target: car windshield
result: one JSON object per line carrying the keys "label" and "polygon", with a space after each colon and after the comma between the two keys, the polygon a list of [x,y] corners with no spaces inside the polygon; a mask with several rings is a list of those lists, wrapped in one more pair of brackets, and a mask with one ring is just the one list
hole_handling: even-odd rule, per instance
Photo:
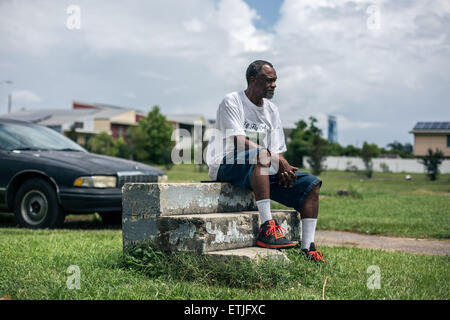
{"label": "car windshield", "polygon": [[50,150],[73,151],[81,151],[86,152],[86,150],[68,138],[60,134],[53,130],[46,127],[31,124],[9,123],[0,123],[0,149],[7,150]]}

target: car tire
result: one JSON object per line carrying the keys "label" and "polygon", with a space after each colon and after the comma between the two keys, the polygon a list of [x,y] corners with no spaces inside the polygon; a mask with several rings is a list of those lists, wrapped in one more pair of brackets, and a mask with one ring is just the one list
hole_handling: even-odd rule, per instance
{"label": "car tire", "polygon": [[101,212],[103,213],[99,213],[99,214],[101,217],[104,224],[109,225],[121,225],[122,223],[122,213],[120,212]]}
{"label": "car tire", "polygon": [[55,190],[47,181],[39,178],[34,178],[26,181],[21,185],[15,197],[14,208],[15,218],[20,227],[35,229],[62,227],[66,215],[59,205]]}

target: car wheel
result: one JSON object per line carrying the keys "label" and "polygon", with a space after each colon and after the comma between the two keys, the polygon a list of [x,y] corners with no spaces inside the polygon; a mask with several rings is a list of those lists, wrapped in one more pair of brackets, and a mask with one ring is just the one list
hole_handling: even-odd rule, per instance
{"label": "car wheel", "polygon": [[58,203],[56,193],[52,186],[43,179],[34,178],[24,182],[20,187],[15,197],[14,208],[15,217],[18,224],[22,227],[35,229],[46,228],[53,228],[63,226],[65,215]]}
{"label": "car wheel", "polygon": [[121,225],[122,223],[122,213],[120,212],[101,212],[103,213],[99,213],[102,219],[104,224],[111,225]]}

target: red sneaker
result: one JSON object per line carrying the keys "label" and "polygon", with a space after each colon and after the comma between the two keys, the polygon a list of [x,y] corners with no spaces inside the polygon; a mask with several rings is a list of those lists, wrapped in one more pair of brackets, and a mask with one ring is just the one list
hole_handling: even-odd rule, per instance
{"label": "red sneaker", "polygon": [[256,245],[260,247],[275,249],[290,249],[296,245],[292,242],[287,240],[283,233],[285,229],[278,225],[275,220],[269,220],[264,223],[261,227],[258,235]]}
{"label": "red sneaker", "polygon": [[316,249],[314,242],[310,244],[310,246],[309,250],[305,249],[302,249],[302,250],[308,258],[316,262],[326,264],[326,262],[323,258],[323,255],[321,251],[317,250]]}

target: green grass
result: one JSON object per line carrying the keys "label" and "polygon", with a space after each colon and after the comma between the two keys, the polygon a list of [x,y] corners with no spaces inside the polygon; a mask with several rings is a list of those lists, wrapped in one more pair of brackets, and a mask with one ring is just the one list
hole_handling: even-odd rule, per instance
{"label": "green grass", "polygon": [[[319,266],[304,259],[297,249],[286,251],[292,263],[282,266],[273,261],[266,261],[263,267],[229,261],[227,265],[205,263],[201,258],[184,254],[167,256],[146,250],[137,253],[139,260],[122,253],[122,233],[120,227],[104,226],[98,215],[68,216],[64,228],[57,230],[28,230],[16,228],[12,214],[0,214],[0,298],[10,294],[12,299],[284,299],[322,299],[322,287],[326,277],[325,299],[439,299],[448,300],[450,296],[449,256],[430,256],[356,248],[320,247],[330,265]],[[318,228],[351,231],[373,234],[431,238],[449,238],[450,214],[450,175],[441,175],[438,181],[429,182],[424,175],[412,175],[412,181],[406,181],[403,174],[374,173],[373,179],[369,179],[346,172],[328,171],[320,177],[323,181]],[[170,182],[196,182],[202,180],[209,180],[207,170],[202,172],[190,165],[182,165],[166,171]],[[66,284],[68,275],[67,268],[72,265],[79,266],[81,273],[81,290],[68,290]],[[366,284],[370,275],[366,271],[372,265],[379,266],[381,273],[381,289],[369,290]],[[343,197],[335,195],[339,189],[351,190],[351,196]],[[279,204],[273,203],[273,208],[285,208]]]}
{"label": "green grass", "polygon": [[[413,180],[404,180],[405,174],[381,173],[375,173],[372,179],[363,178],[351,173],[331,171],[325,173],[320,177],[323,181],[323,194],[331,196],[322,198],[320,204],[318,228],[360,232],[362,233],[425,238],[450,238],[450,175],[441,175],[438,181],[429,181],[425,175],[411,174]],[[359,197],[340,197],[335,194],[340,189],[354,190]]]}
{"label": "green grass", "polygon": [[[68,229],[35,231],[12,228],[2,230],[0,234],[0,297],[9,294],[12,299],[281,299],[289,300],[302,299],[322,299],[322,287],[326,277],[325,299],[450,299],[450,276],[448,271],[449,257],[417,255],[402,253],[393,253],[375,250],[351,248],[321,247],[330,265],[322,266],[307,261],[296,248],[286,252],[292,263],[284,264],[274,261],[266,261],[264,267],[245,264],[236,269],[233,262],[208,268],[202,262],[201,258],[185,254],[171,258],[149,252],[141,253],[141,257],[147,254],[144,267],[122,254],[121,229],[98,229],[94,221],[90,230],[88,223],[85,230]],[[80,290],[68,290],[66,284],[68,276],[67,269],[71,264],[79,266],[81,275]],[[380,267],[380,289],[371,290],[367,288],[367,281],[370,276],[366,271],[371,264]]]}
{"label": "green grass", "polygon": [[152,165],[166,172],[169,182],[190,182],[209,181],[210,179],[208,173],[208,167],[204,166],[201,169],[192,164],[184,164],[178,165],[173,166],[171,170],[165,170],[164,166]]}
{"label": "green grass", "polygon": [[450,238],[450,197],[423,195],[383,194],[370,194],[364,196],[363,200],[350,198],[323,199],[320,203],[320,211],[319,228],[359,232],[369,234],[379,234],[423,238]]}
{"label": "green grass", "polygon": [[430,181],[425,174],[419,174],[409,173],[411,180],[405,180],[406,173],[383,173],[375,172],[370,180],[364,176],[348,172],[330,170],[323,173],[320,177],[324,182],[322,188],[328,192],[334,192],[340,189],[347,189],[352,186],[360,188],[364,192],[379,192],[383,193],[387,192],[396,193],[419,194],[430,194],[437,193],[441,194],[445,193],[450,196],[450,174],[444,174],[440,175],[437,181]]}
{"label": "green grass", "polygon": [[[426,179],[425,175],[413,175],[410,181],[404,179],[404,174],[375,173],[372,179],[363,178],[352,173],[331,171],[320,176],[323,182],[321,193],[324,197],[320,201],[318,229],[323,229],[358,232],[368,234],[379,234],[397,236],[445,239],[450,238],[450,175],[441,175],[439,180],[433,182]],[[350,191],[350,196],[338,196],[337,191],[342,189]],[[272,209],[286,209],[285,206],[272,202]]]}

